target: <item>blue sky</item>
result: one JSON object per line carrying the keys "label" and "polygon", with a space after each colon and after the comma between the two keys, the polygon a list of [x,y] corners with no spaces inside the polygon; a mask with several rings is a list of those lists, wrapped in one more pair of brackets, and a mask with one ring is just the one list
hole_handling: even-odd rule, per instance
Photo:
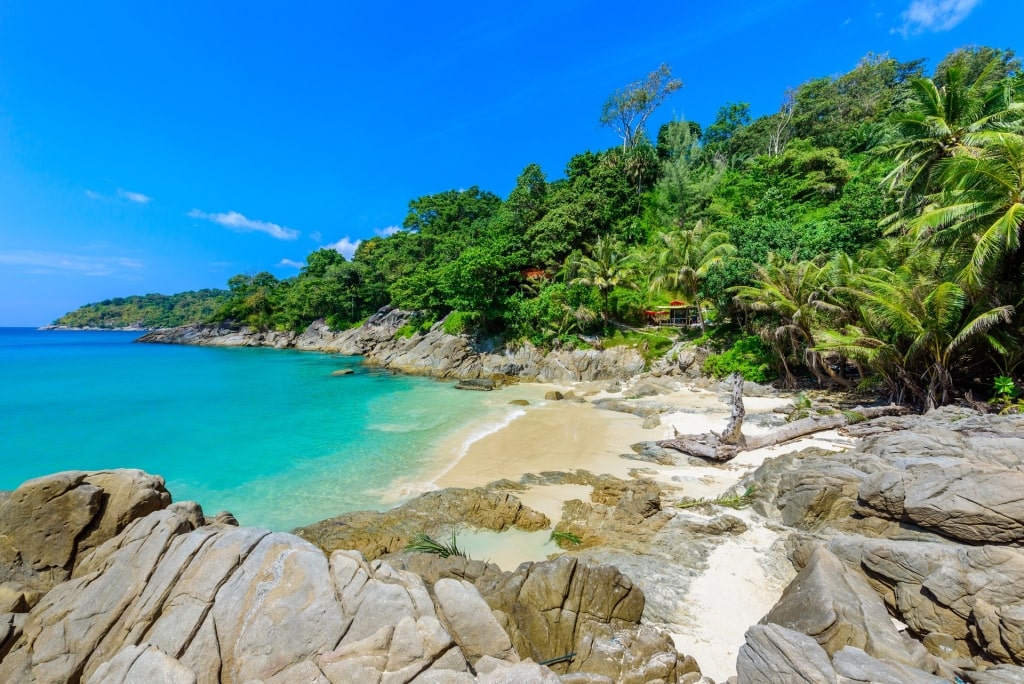
{"label": "blue sky", "polygon": [[676,116],[708,124],[726,101],[749,101],[756,116],[777,110],[785,90],[813,77],[845,73],[870,51],[905,60],[927,58],[931,68],[950,50],[969,44],[1013,49],[1020,0],[887,0],[839,3],[803,0],[632,3],[561,1],[393,3],[142,2],[0,0],[0,325],[41,325],[82,304],[117,296],[224,286],[232,274],[266,270],[288,278],[311,250],[332,244],[347,255],[358,241],[401,225],[410,198],[476,185],[505,197],[526,164],[540,163],[550,179],[559,177],[572,154],[615,146],[617,137],[597,124],[602,103],[615,90],[667,62],[685,84],[650,121],[651,129]]}

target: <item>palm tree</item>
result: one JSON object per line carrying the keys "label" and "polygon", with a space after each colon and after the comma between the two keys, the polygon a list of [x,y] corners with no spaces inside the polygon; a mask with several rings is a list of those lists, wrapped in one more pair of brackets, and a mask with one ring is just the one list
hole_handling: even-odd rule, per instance
{"label": "palm tree", "polygon": [[678,294],[686,303],[697,307],[699,323],[703,334],[705,328],[705,321],[700,303],[700,289],[710,271],[735,253],[736,249],[728,240],[728,233],[706,229],[699,220],[693,229],[660,234],[665,246],[658,258],[659,274],[651,283],[656,288],[665,287]]}
{"label": "palm tree", "polygon": [[961,270],[956,279],[974,292],[990,291],[1009,280],[1019,280],[1021,261],[1021,234],[1024,229],[1024,135],[1007,132],[987,133],[978,139],[982,145],[975,154],[952,157],[941,164],[939,177],[945,190],[930,197],[934,205],[911,224],[916,236],[945,249],[955,258]]}
{"label": "palm tree", "polygon": [[752,311],[763,312],[774,317],[776,324],[765,333],[766,339],[778,353],[784,369],[787,383],[791,385],[796,383],[788,361],[791,352],[803,361],[821,383],[828,376],[840,385],[849,386],[851,382],[834,371],[824,360],[816,347],[815,332],[822,327],[835,328],[846,311],[828,298],[830,268],[811,261],[797,261],[795,253],[789,261],[771,252],[767,264],[755,266],[755,276],[751,285],[730,288],[737,304]]}
{"label": "palm tree", "polygon": [[[935,276],[936,267],[921,269],[924,260],[918,259],[891,271],[880,269],[864,275],[846,291],[860,302],[858,324],[824,334],[819,348],[826,351],[835,351],[862,361],[880,373],[899,396],[906,388],[919,403],[928,409],[951,402],[955,392],[952,373],[971,342],[981,338],[996,324],[1009,321],[1014,311],[1013,306],[985,307],[972,306],[966,290],[959,284]],[[932,259],[941,259],[941,255],[933,252]]]}
{"label": "palm tree", "polygon": [[901,212],[905,216],[919,209],[919,200],[934,191],[936,185],[935,170],[940,161],[962,155],[973,155],[977,148],[979,134],[997,130],[1019,121],[1024,111],[1021,103],[1014,100],[1013,89],[1006,82],[993,82],[992,73],[998,64],[994,61],[970,83],[966,71],[955,66],[948,69],[944,84],[940,87],[930,78],[915,78],[910,81],[912,92],[909,111],[894,115],[891,120],[896,132],[896,141],[875,149],[876,154],[896,159],[897,165],[884,179],[892,191],[901,190],[899,201]]}
{"label": "palm tree", "polygon": [[590,256],[582,255],[574,262],[576,276],[571,280],[571,284],[581,284],[597,288],[602,300],[602,317],[608,322],[610,313],[609,296],[616,286],[632,287],[633,264],[629,254],[622,250],[618,242],[601,236],[593,245],[585,244]]}

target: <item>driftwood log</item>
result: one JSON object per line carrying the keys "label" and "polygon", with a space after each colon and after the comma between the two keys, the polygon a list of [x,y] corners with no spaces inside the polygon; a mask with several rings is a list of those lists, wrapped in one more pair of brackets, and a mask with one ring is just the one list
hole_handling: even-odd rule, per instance
{"label": "driftwood log", "polygon": [[698,435],[678,435],[671,439],[655,442],[659,446],[717,462],[723,462],[733,459],[741,451],[778,445],[808,435],[827,430],[839,428],[868,419],[888,415],[900,415],[909,412],[905,407],[894,405],[875,407],[857,407],[850,411],[804,418],[761,436],[745,437],[742,433],[742,424],[745,413],[742,394],[743,380],[742,375],[734,374],[733,379],[733,400],[732,415],[722,435],[711,432]]}

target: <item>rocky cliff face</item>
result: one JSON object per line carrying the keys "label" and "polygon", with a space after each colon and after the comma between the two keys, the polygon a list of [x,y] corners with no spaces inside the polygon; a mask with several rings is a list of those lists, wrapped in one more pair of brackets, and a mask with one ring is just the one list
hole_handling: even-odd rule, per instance
{"label": "rocky cliff face", "polygon": [[329,352],[364,357],[368,364],[405,373],[443,378],[513,378],[545,382],[625,379],[642,372],[645,364],[641,355],[633,349],[554,351],[544,355],[529,343],[515,349],[497,349],[478,343],[466,335],[452,336],[444,332],[441,323],[436,324],[426,333],[418,333],[408,338],[396,337],[397,331],[410,320],[412,313],[386,307],[357,328],[341,331],[331,331],[323,321],[317,321],[301,334],[286,332],[262,332],[216,325],[190,326],[152,332],[140,338],[140,342],[202,345],[209,346],[255,346]]}

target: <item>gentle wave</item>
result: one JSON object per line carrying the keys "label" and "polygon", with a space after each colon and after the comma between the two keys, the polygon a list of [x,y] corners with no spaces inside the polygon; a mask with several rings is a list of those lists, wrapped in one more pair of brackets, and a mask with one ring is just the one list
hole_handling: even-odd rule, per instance
{"label": "gentle wave", "polygon": [[437,482],[452,470],[468,453],[473,444],[507,427],[515,420],[527,414],[524,409],[518,408],[507,412],[497,421],[485,420],[475,429],[471,430],[458,446],[455,458],[431,479],[426,481],[397,481],[392,483],[390,487],[376,492],[384,502],[391,504],[398,504],[425,493],[440,489]]}
{"label": "gentle wave", "polygon": [[470,433],[462,443],[455,459],[451,462],[437,475],[429,483],[436,486],[437,481],[450,472],[466,455],[473,444],[507,427],[515,420],[526,415],[526,411],[520,408],[509,412],[501,421],[484,425]]}

